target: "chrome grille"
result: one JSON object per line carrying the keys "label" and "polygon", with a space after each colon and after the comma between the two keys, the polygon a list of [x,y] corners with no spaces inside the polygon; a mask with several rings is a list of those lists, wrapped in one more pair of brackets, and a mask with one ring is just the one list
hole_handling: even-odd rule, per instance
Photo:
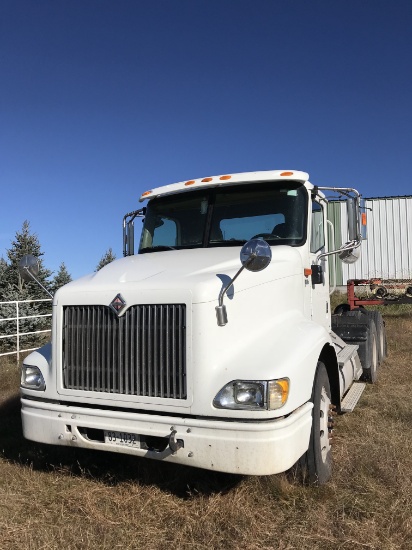
{"label": "chrome grille", "polygon": [[63,386],[68,389],[165,398],[185,399],[187,395],[186,375],[186,311],[185,304],[136,305],[131,307],[120,318],[107,306],[67,306],[63,308]]}

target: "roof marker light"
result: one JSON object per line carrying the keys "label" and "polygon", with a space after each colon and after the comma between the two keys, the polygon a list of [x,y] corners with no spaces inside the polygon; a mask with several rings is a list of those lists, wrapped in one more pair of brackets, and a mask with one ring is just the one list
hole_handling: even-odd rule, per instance
{"label": "roof marker light", "polygon": [[187,186],[195,184],[195,180],[190,180],[188,181],[183,185]]}
{"label": "roof marker light", "polygon": [[203,182],[209,182],[213,180],[213,178],[211,177],[208,177],[204,178],[200,181]]}
{"label": "roof marker light", "polygon": [[141,194],[143,195],[140,196],[144,197],[150,195],[152,192],[152,190],[148,191],[147,191]]}
{"label": "roof marker light", "polygon": [[226,175],[222,176],[218,179],[223,180],[227,180],[231,179],[232,176],[230,175]]}
{"label": "roof marker light", "polygon": [[292,176],[293,174],[293,172],[283,172],[279,175],[282,176]]}

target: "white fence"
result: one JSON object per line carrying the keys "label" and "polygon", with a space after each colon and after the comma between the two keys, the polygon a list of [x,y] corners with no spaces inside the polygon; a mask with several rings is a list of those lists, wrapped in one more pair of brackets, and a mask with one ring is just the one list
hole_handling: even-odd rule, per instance
{"label": "white fence", "polygon": [[[18,364],[19,362],[21,353],[35,350],[38,347],[23,349],[21,347],[21,341],[23,336],[33,335],[51,332],[51,328],[47,329],[27,332],[21,332],[21,322],[30,319],[44,318],[51,317],[52,313],[32,315],[20,315],[20,309],[19,305],[23,304],[39,302],[52,302],[52,299],[39,299],[35,300],[13,301],[4,302],[0,302],[0,310],[1,312],[1,306],[15,307],[15,316],[11,317],[3,318],[0,313],[0,341],[8,339],[16,339],[16,350],[3,353],[0,353],[0,357],[3,356],[12,355],[16,354]],[[3,322],[15,322],[16,332],[12,334],[2,334],[3,330],[2,331]]]}

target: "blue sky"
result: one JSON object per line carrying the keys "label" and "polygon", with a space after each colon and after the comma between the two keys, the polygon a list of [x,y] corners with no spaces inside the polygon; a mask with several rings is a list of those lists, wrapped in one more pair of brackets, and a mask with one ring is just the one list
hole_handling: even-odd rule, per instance
{"label": "blue sky", "polygon": [[122,216],[139,206],[138,199],[143,190],[169,183],[217,174],[270,169],[294,169],[308,171],[314,184],[357,187],[365,197],[412,194],[412,2],[408,0],[95,0],[2,0],[0,4],[0,256],[6,257],[6,250],[26,218],[42,244],[45,266],[56,271],[63,260],[74,279],[93,270],[109,246],[120,258],[122,251]]}

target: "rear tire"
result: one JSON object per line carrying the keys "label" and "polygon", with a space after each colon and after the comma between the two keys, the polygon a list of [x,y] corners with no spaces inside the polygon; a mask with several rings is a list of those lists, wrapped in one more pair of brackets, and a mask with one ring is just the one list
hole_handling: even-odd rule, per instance
{"label": "rear tire", "polygon": [[330,416],[331,394],[329,380],[325,366],[322,362],[318,362],[312,393],[311,400],[313,404],[312,421],[312,426],[308,450],[300,459],[299,464],[304,480],[316,485],[322,485],[328,481],[332,472],[331,431],[330,426],[332,423]]}
{"label": "rear tire", "polygon": [[376,327],[373,319],[369,318],[368,320],[369,332],[368,336],[365,342],[363,349],[360,348],[358,351],[363,370],[363,378],[371,383],[375,383],[377,380],[377,371],[379,363],[378,354],[379,356],[378,347],[378,343]]}
{"label": "rear tire", "polygon": [[334,312],[335,315],[341,315],[351,310],[349,304],[345,303],[342,303],[335,307]]}
{"label": "rear tire", "polygon": [[378,361],[379,365],[386,359],[387,355],[387,345],[386,334],[385,323],[380,312],[375,310],[367,310],[366,313],[374,322],[375,324],[377,335],[378,357]]}

